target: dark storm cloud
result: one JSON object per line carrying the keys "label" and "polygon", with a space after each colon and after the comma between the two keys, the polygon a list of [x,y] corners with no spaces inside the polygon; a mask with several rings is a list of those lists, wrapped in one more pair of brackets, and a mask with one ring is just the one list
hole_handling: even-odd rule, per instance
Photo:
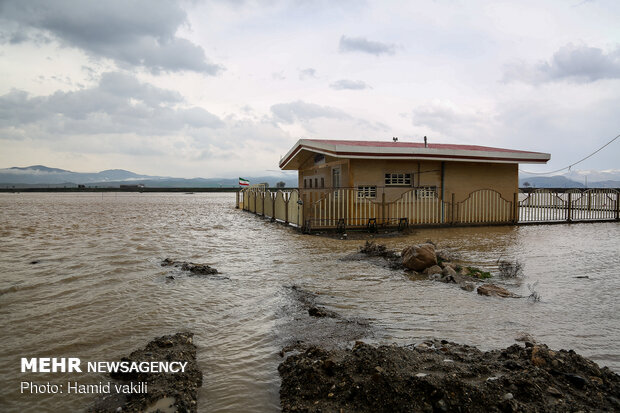
{"label": "dark storm cloud", "polygon": [[583,45],[579,46],[570,44],[559,49],[548,62],[542,62],[536,65],[514,64],[506,67],[504,81],[521,81],[529,83],[539,83],[566,80],[583,83],[606,79],[620,78],[620,46],[606,54],[602,49]]}
{"label": "dark storm cloud", "polygon": [[370,86],[363,81],[359,81],[344,79],[342,79],[337,81],[330,84],[330,88],[337,90],[361,90],[370,88]]}
{"label": "dark storm cloud", "polygon": [[186,70],[215,75],[221,70],[221,66],[208,62],[203,48],[175,35],[177,30],[187,23],[187,16],[177,2],[167,0],[154,2],[146,0],[127,1],[117,0],[96,1],[44,0],[21,1],[17,0],[0,1],[0,40],[4,42],[19,43],[27,41],[41,41],[55,39],[66,45],[80,48],[93,55],[112,59],[122,66],[143,66],[155,73],[166,71],[181,71]]}
{"label": "dark storm cloud", "polygon": [[178,108],[184,101],[183,97],[177,92],[159,88],[146,83],[141,83],[133,76],[122,73],[113,72],[103,74],[98,85],[92,88],[66,92],[58,91],[48,96],[29,97],[26,92],[15,90],[0,97],[0,127],[17,128],[28,126],[35,126],[52,133],[76,134],[83,133],[93,134],[108,133],[133,133],[147,135],[159,135],[181,130],[185,128],[218,128],[224,125],[218,117],[199,107]]}
{"label": "dark storm cloud", "polygon": [[339,50],[341,53],[348,52],[359,52],[372,54],[378,56],[382,54],[394,54],[395,50],[395,45],[367,40],[366,38],[360,37],[347,37],[343,35],[340,39],[339,46]]}
{"label": "dark storm cloud", "polygon": [[290,124],[296,121],[306,121],[318,118],[349,119],[351,118],[348,114],[336,108],[309,103],[299,100],[294,102],[278,104],[271,106],[271,110],[276,120],[285,123]]}

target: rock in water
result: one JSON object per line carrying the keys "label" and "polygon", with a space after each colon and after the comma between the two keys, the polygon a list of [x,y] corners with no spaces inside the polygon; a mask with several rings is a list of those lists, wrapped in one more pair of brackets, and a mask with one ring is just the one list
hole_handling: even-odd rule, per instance
{"label": "rock in water", "polygon": [[209,275],[218,273],[217,269],[213,268],[208,265],[204,264],[184,263],[180,266],[182,270],[191,272],[192,273],[202,275]]}
{"label": "rock in water", "polygon": [[313,306],[308,309],[309,316],[320,318],[326,317],[331,318],[338,318],[338,315],[334,312],[326,309],[322,307],[315,306]]}
{"label": "rock in water", "polygon": [[437,264],[437,258],[434,245],[429,243],[425,244],[413,245],[405,248],[401,253],[403,264],[406,268],[417,271],[422,271],[427,268]]}
{"label": "rock in water", "polygon": [[199,264],[188,262],[176,261],[166,258],[161,262],[161,266],[169,266],[180,267],[184,271],[188,271],[194,274],[203,275],[207,275],[218,274],[218,270],[206,264]]}
{"label": "rock in water", "polygon": [[[99,413],[120,411],[125,412],[161,411],[168,411],[168,408],[178,412],[197,412],[197,396],[198,388],[202,386],[202,373],[198,367],[196,357],[196,347],[193,343],[193,333],[184,332],[173,335],[162,336],[148,343],[144,349],[134,351],[127,357],[123,357],[120,361],[135,362],[187,362],[183,372],[171,373],[144,373],[140,372],[122,373],[109,373],[113,380],[111,393],[98,399],[86,411]],[[147,393],[135,393],[125,394],[114,392],[114,384],[121,386],[146,382]]]}
{"label": "rock in water", "polygon": [[478,294],[488,296],[496,296],[506,298],[518,298],[519,296],[511,292],[504,288],[497,285],[491,283],[487,283],[482,285],[478,287],[477,292]]}
{"label": "rock in water", "polygon": [[431,276],[431,275],[436,274],[441,274],[443,270],[442,269],[441,267],[437,265],[432,265],[434,266],[429,267],[424,270],[424,274]]}

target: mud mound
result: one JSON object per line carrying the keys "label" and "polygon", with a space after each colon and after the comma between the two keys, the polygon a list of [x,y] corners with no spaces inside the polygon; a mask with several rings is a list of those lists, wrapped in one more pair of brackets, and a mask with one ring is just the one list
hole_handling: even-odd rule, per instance
{"label": "mud mound", "polygon": [[374,336],[369,321],[362,318],[348,318],[317,303],[321,296],[298,286],[287,286],[285,289],[287,296],[291,298],[281,310],[287,316],[288,322],[279,324],[278,335],[283,346],[280,352],[282,357],[290,353],[302,352],[311,347],[319,345],[326,349],[339,348],[344,348],[353,344],[356,340],[367,339]]}
{"label": "mud mound", "polygon": [[188,262],[176,261],[166,258],[161,262],[161,266],[167,266],[180,267],[184,271],[188,271],[193,274],[200,275],[207,275],[218,274],[218,270],[206,264],[199,264]]}
{"label": "mud mound", "polygon": [[197,412],[197,389],[202,386],[202,373],[198,367],[196,359],[196,347],[193,343],[193,333],[176,333],[178,334],[159,337],[148,343],[145,348],[133,352],[127,357],[123,357],[120,361],[137,362],[164,361],[171,361],[188,362],[184,372],[174,373],[123,373],[109,374],[119,384],[147,382],[148,393],[121,394],[113,393],[98,399],[87,411],[92,412],[121,412],[166,411]]}
{"label": "mud mound", "polygon": [[595,363],[578,355],[573,351],[550,351],[547,346],[526,343],[526,347],[514,345],[502,350],[483,352],[473,347],[435,340],[412,347],[386,346],[375,347],[359,342],[351,349],[328,351],[318,347],[309,348],[303,353],[287,358],[279,367],[282,382],[280,392],[282,412],[479,412],[483,411],[520,412],[620,411],[620,377],[607,368],[599,368]]}

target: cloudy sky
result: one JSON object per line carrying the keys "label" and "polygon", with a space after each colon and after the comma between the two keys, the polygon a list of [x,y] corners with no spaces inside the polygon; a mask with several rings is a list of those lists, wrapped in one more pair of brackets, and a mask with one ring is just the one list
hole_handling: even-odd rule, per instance
{"label": "cloudy sky", "polygon": [[[119,168],[145,174],[184,177],[217,177],[266,174],[277,168],[278,161],[299,138],[382,140],[421,141],[426,134],[431,142],[473,144],[549,152],[553,158],[547,166],[522,166],[527,170],[544,171],[562,168],[599,148],[620,133],[620,4],[617,0],[421,1],[326,1],[301,0],[139,1],[0,0],[0,168],[38,164],[83,172]],[[581,165],[580,169],[620,169],[620,139]]]}

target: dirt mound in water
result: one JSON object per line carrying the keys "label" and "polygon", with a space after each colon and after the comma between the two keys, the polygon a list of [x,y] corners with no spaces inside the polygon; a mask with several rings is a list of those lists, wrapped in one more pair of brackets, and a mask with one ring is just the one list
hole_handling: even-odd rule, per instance
{"label": "dirt mound in water", "polygon": [[143,382],[147,383],[148,393],[135,393],[131,394],[113,393],[100,398],[86,411],[99,413],[108,412],[131,412],[158,411],[165,412],[169,411],[192,412],[197,412],[197,389],[202,386],[202,373],[197,365],[196,354],[196,347],[193,343],[193,333],[184,332],[160,337],[148,343],[144,349],[134,351],[127,357],[123,357],[120,361],[135,362],[167,361],[188,362],[183,372],[173,373],[114,373],[109,375],[120,384],[139,383]]}
{"label": "dirt mound in water", "polygon": [[505,349],[483,352],[473,347],[436,340],[410,347],[388,346],[375,347],[359,342],[351,349],[328,351],[318,347],[311,347],[303,353],[288,357],[278,368],[282,379],[280,398],[283,412],[532,412],[620,411],[620,376],[571,351],[550,351],[547,346],[528,343],[523,347],[516,344]]}
{"label": "dirt mound in water", "polygon": [[200,275],[207,275],[218,274],[218,270],[206,264],[199,264],[188,262],[180,261],[176,261],[166,258],[161,262],[161,266],[167,266],[180,267],[184,271],[188,271],[193,274]]}

